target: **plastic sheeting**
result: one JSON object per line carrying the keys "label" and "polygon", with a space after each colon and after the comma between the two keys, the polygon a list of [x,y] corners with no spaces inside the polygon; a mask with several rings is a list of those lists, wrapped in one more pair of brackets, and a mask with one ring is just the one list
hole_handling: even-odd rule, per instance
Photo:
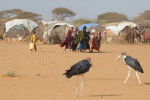
{"label": "plastic sheeting", "polygon": [[25,25],[22,24],[13,26],[15,28],[19,30],[23,30],[24,26]]}
{"label": "plastic sheeting", "polygon": [[95,26],[99,26],[99,24],[93,23],[86,23],[88,24],[84,24],[79,27],[79,31],[81,31],[85,25],[87,28],[87,30],[91,27]]}
{"label": "plastic sheeting", "polygon": [[5,23],[6,28],[6,32],[11,28],[16,25],[20,25],[21,24],[25,26],[28,30],[30,32],[36,27],[39,25],[33,21],[26,19],[15,19],[10,21],[9,21]]}
{"label": "plastic sheeting", "polygon": [[127,26],[130,28],[134,28],[138,26],[134,23],[132,22],[123,22],[119,24],[117,25],[119,26],[108,26],[104,29],[109,29],[116,35],[118,35],[120,31],[121,31]]}
{"label": "plastic sheeting", "polygon": [[45,38],[47,34],[48,35],[50,36],[52,29],[56,26],[65,25],[69,27],[75,27],[75,26],[68,23],[65,23],[56,21],[46,22],[42,21],[43,24],[46,25],[47,23],[47,26],[45,26],[45,31],[44,32],[43,38]]}
{"label": "plastic sheeting", "polygon": [[45,27],[45,25],[48,25],[59,21],[53,21],[49,22],[41,21]]}

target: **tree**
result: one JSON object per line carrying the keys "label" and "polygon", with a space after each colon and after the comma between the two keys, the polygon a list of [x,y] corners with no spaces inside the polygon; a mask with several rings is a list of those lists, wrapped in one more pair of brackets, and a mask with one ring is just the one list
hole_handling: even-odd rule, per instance
{"label": "tree", "polygon": [[92,23],[92,21],[88,19],[79,18],[79,19],[73,21],[73,24],[77,25],[75,26],[80,26],[80,25],[88,23]]}
{"label": "tree", "polygon": [[40,22],[42,20],[42,16],[39,14],[34,13],[30,12],[26,12],[19,9],[10,9],[12,10],[8,10],[0,11],[0,18],[4,18],[13,19],[28,19],[32,20],[36,22]]}
{"label": "tree", "polygon": [[113,12],[108,12],[110,13],[106,13],[99,15],[98,15],[97,19],[105,22],[117,22],[129,19],[125,16],[125,15]]}
{"label": "tree", "polygon": [[71,18],[76,15],[74,12],[66,8],[60,7],[62,8],[56,8],[52,10],[54,11],[50,12],[53,14],[52,19],[61,20],[59,21],[64,21],[67,17]]}
{"label": "tree", "polygon": [[142,14],[134,19],[136,20],[149,20],[150,22],[150,10],[147,10],[142,13],[140,13]]}

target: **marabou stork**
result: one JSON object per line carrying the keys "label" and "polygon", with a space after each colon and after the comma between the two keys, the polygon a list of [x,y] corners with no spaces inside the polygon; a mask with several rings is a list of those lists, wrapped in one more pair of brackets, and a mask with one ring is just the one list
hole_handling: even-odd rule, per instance
{"label": "marabou stork", "polygon": [[126,55],[126,53],[124,52],[122,53],[120,53],[122,54],[118,56],[115,61],[116,61],[120,58],[122,57],[123,59],[123,61],[127,66],[129,68],[128,75],[125,81],[124,80],[124,85],[126,83],[130,75],[130,70],[133,69],[135,70],[136,75],[139,82],[139,85],[141,85],[141,82],[139,76],[137,72],[138,71],[142,73],[144,73],[144,72],[138,60],[133,58],[130,56]]}
{"label": "marabou stork", "polygon": [[81,97],[83,94],[83,82],[84,74],[89,71],[90,67],[92,66],[91,59],[92,58],[89,58],[85,59],[81,61],[80,61],[77,63],[71,66],[72,67],[68,70],[65,71],[67,72],[62,75],[66,75],[67,78],[70,78],[75,75],[78,75],[76,86],[76,96],[77,98],[78,84],[79,75],[83,76],[82,77],[81,84]]}

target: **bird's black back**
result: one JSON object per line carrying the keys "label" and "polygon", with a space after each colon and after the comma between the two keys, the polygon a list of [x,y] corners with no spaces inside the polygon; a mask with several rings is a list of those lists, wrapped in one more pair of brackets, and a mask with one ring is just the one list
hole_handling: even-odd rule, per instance
{"label": "bird's black back", "polygon": [[127,65],[129,65],[129,66],[137,71],[138,71],[142,73],[144,73],[144,72],[138,60],[133,58],[130,56],[126,56],[126,58],[124,60]]}
{"label": "bird's black back", "polygon": [[66,75],[67,78],[71,78],[73,75],[77,75],[82,74],[88,71],[89,71],[89,70],[91,66],[90,62],[87,60],[83,60],[77,63],[72,66],[71,67],[70,69],[66,71],[67,72],[63,74]]}

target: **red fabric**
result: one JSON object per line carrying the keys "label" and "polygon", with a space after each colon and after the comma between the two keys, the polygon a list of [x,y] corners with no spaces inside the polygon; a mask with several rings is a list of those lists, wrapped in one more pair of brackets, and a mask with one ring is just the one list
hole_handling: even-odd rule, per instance
{"label": "red fabric", "polygon": [[66,38],[72,36],[72,33],[71,35],[72,31],[69,29],[67,33]]}
{"label": "red fabric", "polygon": [[144,37],[147,41],[148,40],[150,39],[150,33],[144,33]]}
{"label": "red fabric", "polygon": [[71,47],[72,35],[72,31],[69,29],[66,36],[65,40],[60,44],[60,47],[64,47],[62,46],[66,45],[66,48],[70,48]]}
{"label": "red fabric", "polygon": [[94,50],[92,49],[98,50],[97,40],[97,36],[94,36],[92,41],[92,45],[91,49]]}

